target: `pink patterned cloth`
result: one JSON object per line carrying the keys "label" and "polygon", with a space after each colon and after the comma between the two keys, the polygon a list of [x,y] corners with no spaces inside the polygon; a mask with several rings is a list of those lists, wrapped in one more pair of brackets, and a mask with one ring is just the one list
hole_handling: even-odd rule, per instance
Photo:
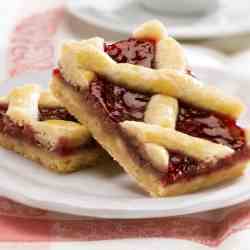
{"label": "pink patterned cloth", "polygon": [[18,24],[13,32],[10,42],[9,55],[9,61],[10,67],[9,72],[10,76],[14,76],[20,73],[27,71],[42,70],[52,68],[53,64],[54,53],[53,38],[62,19],[64,12],[64,8],[58,8],[53,10],[44,12],[45,13],[39,13],[24,19]]}
{"label": "pink patterned cloth", "polygon": [[[2,197],[0,200],[0,241],[81,241],[100,240],[149,237],[168,237],[191,240],[210,246],[217,246],[232,233],[248,228],[250,224],[250,201],[233,207],[209,212],[185,216],[155,219],[140,219],[132,220],[110,219],[100,219],[72,216],[31,208],[14,202]],[[13,32],[10,42],[8,61],[9,66],[9,75],[14,76],[27,71],[50,69],[53,65],[54,57],[54,45],[53,40],[55,35],[59,28],[64,15],[64,8],[56,8],[42,13],[38,13],[24,19],[18,24]]]}

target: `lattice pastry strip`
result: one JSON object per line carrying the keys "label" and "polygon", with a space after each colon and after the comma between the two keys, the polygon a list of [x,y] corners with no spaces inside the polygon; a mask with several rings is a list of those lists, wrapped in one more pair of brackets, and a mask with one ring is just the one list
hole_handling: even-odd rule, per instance
{"label": "lattice pastry strip", "polygon": [[[65,110],[60,102],[54,97],[50,91],[43,91],[37,84],[29,84],[19,87],[12,90],[9,95],[0,99],[0,144],[5,147],[10,148],[30,158],[42,162],[45,166],[47,157],[47,166],[59,172],[66,172],[75,170],[84,165],[84,154],[86,154],[86,165],[97,158],[97,153],[99,149],[95,146],[89,146],[89,155],[83,145],[88,145],[91,141],[91,137],[89,132],[86,127],[74,121],[74,118]],[[40,121],[40,108],[45,115]],[[63,120],[60,116],[71,117],[70,120]]]}
{"label": "lattice pastry strip", "polygon": [[[178,113],[178,104],[177,100],[171,97],[160,95],[155,95],[151,97],[144,115],[144,121],[149,124],[153,124],[158,125],[163,127],[175,129],[175,126]],[[145,145],[146,152],[149,158],[149,159],[158,170],[165,172],[168,170],[169,158],[169,154],[166,148],[152,142],[147,142],[143,145]]]}
{"label": "lattice pastry strip", "polygon": [[130,134],[137,137],[141,141],[145,143],[155,143],[163,146],[174,151],[180,151],[188,155],[205,162],[213,162],[221,158],[231,155],[234,151],[234,150],[226,146],[219,144],[211,142],[207,140],[194,137],[188,135],[177,131],[173,129],[163,128],[160,126],[155,125],[151,125],[141,122],[129,121],[121,122],[121,126]]}
{"label": "lattice pastry strip", "polygon": [[[178,104],[177,100],[171,97],[160,95],[155,95],[151,97],[144,115],[144,122],[151,124],[155,124],[163,127],[175,129],[175,126],[178,113]],[[150,143],[145,143],[145,147],[147,154],[152,162],[154,166],[155,166],[161,171],[167,172],[169,160],[169,155],[167,149],[163,147],[156,144]]]}
{"label": "lattice pastry strip", "polygon": [[[147,39],[152,37],[153,39],[158,38],[158,41],[156,45],[155,60],[155,68],[157,69],[170,68],[178,70],[185,70],[187,66],[185,56],[181,47],[175,40],[167,36],[167,32],[164,26],[154,21],[141,26],[140,28],[133,33],[133,36],[138,39],[143,38]],[[178,101],[174,98],[158,94],[151,97],[144,115],[144,120],[146,123],[153,124],[168,128],[175,128],[176,121],[178,113]],[[166,148],[157,144],[146,142],[145,145],[146,152],[150,160],[157,169],[164,172],[168,172],[169,158],[169,154]],[[154,31],[152,34],[152,30]]]}
{"label": "lattice pastry strip", "polygon": [[91,71],[87,71],[86,69],[82,68],[78,61],[77,57],[78,57],[78,49],[86,45],[90,45],[103,51],[103,45],[104,41],[102,38],[96,37],[97,38],[93,38],[79,42],[70,41],[65,43],[62,48],[60,57],[59,66],[61,65],[60,61],[64,62],[63,63],[64,76],[66,81],[70,82],[75,86],[82,89],[86,89],[91,81],[95,78],[95,74]]}
{"label": "lattice pastry strip", "polygon": [[168,128],[175,128],[177,116],[178,116],[178,101],[174,98],[168,96],[160,95],[155,95],[153,96],[152,96],[147,106],[147,108],[144,115],[144,120],[146,123],[159,125],[160,126]]}
{"label": "lattice pastry strip", "polygon": [[167,31],[163,24],[155,20],[146,23],[142,25],[133,32],[133,37],[140,39],[151,39],[157,41],[156,47],[155,60],[155,68],[159,69],[168,68],[185,71],[187,67],[187,61],[183,50],[179,43],[178,43],[172,38],[168,36]]}
{"label": "lattice pastry strip", "polygon": [[21,88],[17,88],[12,91],[8,98],[9,102],[7,113],[7,117],[8,116],[14,121],[20,125],[22,125],[25,123],[32,123],[35,121],[37,121],[39,116],[38,105],[41,91],[38,85],[27,85]]}

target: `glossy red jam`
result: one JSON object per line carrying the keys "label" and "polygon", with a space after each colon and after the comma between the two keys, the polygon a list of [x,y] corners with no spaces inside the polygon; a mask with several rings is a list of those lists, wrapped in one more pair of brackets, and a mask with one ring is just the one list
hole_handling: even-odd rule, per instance
{"label": "glossy red jam", "polygon": [[[39,109],[39,120],[41,121],[57,119],[59,120],[76,121],[76,120],[65,108],[61,107],[46,107],[40,106]],[[7,112],[8,106],[7,104],[0,104],[0,114],[4,114]]]}
{"label": "glossy red jam", "polygon": [[192,136],[201,138],[205,139],[221,144],[226,145],[236,150],[242,149],[245,145],[245,136],[244,132],[236,123],[233,119],[224,115],[194,107],[188,104],[182,103],[179,102],[179,112],[177,121],[176,126],[176,130],[183,132]]}
{"label": "glossy red jam", "polygon": [[35,133],[32,128],[28,125],[22,126],[18,125],[7,117],[6,115],[0,122],[1,124],[1,132],[15,138],[25,138],[25,141],[30,142],[28,143],[36,144],[38,143],[35,138]]}
{"label": "glossy red jam", "polygon": [[72,121],[76,121],[76,119],[69,113],[68,113],[66,109],[61,107],[39,107],[39,117],[40,121],[49,120],[63,120]]}
{"label": "glossy red jam", "polygon": [[163,185],[173,184],[182,179],[188,180],[196,176],[200,175],[204,175],[212,173],[215,171],[229,167],[238,162],[248,161],[250,157],[250,151],[248,147],[245,147],[241,150],[236,152],[230,156],[222,159],[218,161],[214,164],[215,163],[206,163],[185,155],[181,153],[177,152],[170,152],[170,162],[168,168],[168,172],[162,176],[161,180]]}
{"label": "glossy red jam", "polygon": [[145,109],[150,97],[144,94],[137,93],[129,91],[126,89],[110,83],[106,81],[101,79],[97,79],[97,80],[91,83],[90,88],[91,97],[95,99],[102,107],[108,117],[115,122],[120,122],[126,120],[134,120],[139,121],[143,120]]}
{"label": "glossy red jam", "polygon": [[139,40],[131,38],[129,39],[124,41],[120,41],[112,44],[105,44],[104,49],[105,47],[105,52],[117,62],[120,63],[128,63],[137,65],[141,65],[145,67],[153,68],[154,66],[155,46],[155,41],[146,39]]}
{"label": "glossy red jam", "polygon": [[[11,120],[5,115],[8,108],[8,104],[0,104],[0,132],[9,136],[21,139],[25,139],[26,142],[37,146],[42,147],[39,142],[36,138],[36,133],[31,126],[27,125],[21,126]],[[40,115],[39,117],[41,122],[42,121],[54,119],[59,119],[71,121],[76,121],[64,108],[58,107],[59,108],[53,107],[46,108],[44,107],[39,107]],[[64,156],[70,154],[78,149],[72,147],[65,138],[61,138],[58,142],[56,146],[53,151],[60,155]]]}
{"label": "glossy red jam", "polygon": [[59,78],[62,79],[63,79],[62,75],[59,68],[54,68],[52,73],[54,77],[55,76]]}
{"label": "glossy red jam", "polygon": [[168,172],[162,178],[162,183],[165,184],[172,184],[183,178],[187,178],[188,177],[190,178],[197,175],[197,174],[201,174],[203,169],[204,169],[202,163],[197,160],[190,157],[186,156],[181,153],[175,152],[169,152],[170,156],[168,168]]}

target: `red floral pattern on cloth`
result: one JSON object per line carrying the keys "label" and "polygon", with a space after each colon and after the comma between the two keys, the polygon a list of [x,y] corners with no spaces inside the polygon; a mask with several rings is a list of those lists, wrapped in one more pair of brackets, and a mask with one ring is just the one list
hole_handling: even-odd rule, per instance
{"label": "red floral pattern on cloth", "polygon": [[[58,214],[42,217],[36,216],[27,218],[25,210],[18,205],[23,212],[23,216],[14,216],[0,215],[0,230],[4,229],[0,235],[0,241],[80,241],[109,240],[114,239],[159,237],[172,238],[191,240],[212,247],[218,246],[223,240],[233,233],[249,227],[250,221],[250,207],[246,206],[231,208],[233,210],[223,218],[216,220],[208,220],[206,213],[198,216],[193,215],[153,219],[122,220],[118,219],[100,219],[81,217],[67,216]],[[216,212],[222,215],[225,211],[221,210],[219,211],[210,212],[211,217],[216,217]],[[18,214],[21,215],[19,210]]]}
{"label": "red floral pattern on cloth", "polygon": [[[229,208],[203,213],[193,215],[153,219],[121,220],[116,219],[101,219],[71,216],[32,208],[16,203],[5,198],[0,197],[0,241],[56,241],[102,240],[132,238],[147,237],[161,237],[185,239],[195,241],[210,246],[217,246],[226,238],[233,233],[249,227],[250,223],[250,202]],[[11,36],[8,60],[9,60],[9,75],[14,76],[26,71],[48,69],[52,67],[54,58],[54,51],[53,40],[63,16],[64,12],[64,8],[56,8],[43,13],[38,13],[21,21],[16,27]]]}
{"label": "red floral pattern on cloth", "polygon": [[9,62],[10,66],[9,71],[10,76],[14,76],[20,73],[27,71],[44,70],[52,67],[53,65],[54,54],[53,37],[63,16],[64,12],[64,8],[59,8],[42,13],[39,13],[32,16],[28,17],[23,20],[18,24],[13,32],[10,40],[9,57]]}

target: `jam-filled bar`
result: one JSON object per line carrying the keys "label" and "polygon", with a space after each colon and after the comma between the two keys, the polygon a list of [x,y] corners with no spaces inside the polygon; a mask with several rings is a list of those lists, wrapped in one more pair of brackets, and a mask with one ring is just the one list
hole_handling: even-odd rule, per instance
{"label": "jam-filled bar", "polygon": [[14,151],[30,159],[38,162],[52,170],[59,172],[71,172],[93,164],[100,154],[101,150],[97,143],[92,139],[88,130],[75,119],[49,91],[43,91],[38,85],[32,84],[28,84],[21,87],[17,87],[10,92],[8,96],[0,98],[0,145],[6,148]]}
{"label": "jam-filled bar", "polygon": [[242,175],[250,159],[249,136],[249,130],[241,128],[237,123],[238,118],[244,109],[242,102],[236,98],[228,96],[214,87],[210,87],[194,77],[188,66],[184,52],[179,43],[167,35],[165,27],[159,21],[150,21],[140,26],[129,39],[112,43],[105,42],[102,38],[94,38],[79,42],[70,41],[63,44],[58,64],[58,68],[54,70],[51,88],[53,92],[71,114],[88,127],[93,136],[141,187],[152,195],[156,197],[182,194],[205,188]]}

